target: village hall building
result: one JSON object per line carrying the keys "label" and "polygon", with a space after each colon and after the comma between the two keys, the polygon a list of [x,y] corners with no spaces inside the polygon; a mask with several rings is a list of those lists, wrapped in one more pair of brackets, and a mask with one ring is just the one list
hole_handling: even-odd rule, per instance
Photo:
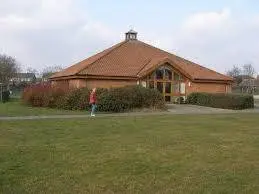
{"label": "village hall building", "polygon": [[53,75],[50,79],[53,86],[59,86],[73,88],[79,88],[83,87],[94,88],[104,88],[121,87],[129,85],[141,85],[144,87],[156,89],[162,93],[166,101],[172,101],[177,97],[181,96],[185,98],[189,93],[196,92],[223,93],[230,93],[233,80],[231,77],[224,75],[204,67],[180,57],[162,50],[138,40],[137,37],[137,32],[131,30],[125,34],[125,40],[103,51],[65,69]]}

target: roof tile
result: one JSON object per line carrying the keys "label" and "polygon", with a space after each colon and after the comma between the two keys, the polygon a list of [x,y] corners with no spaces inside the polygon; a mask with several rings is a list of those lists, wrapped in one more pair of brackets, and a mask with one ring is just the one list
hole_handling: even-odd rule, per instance
{"label": "roof tile", "polygon": [[118,76],[137,77],[147,71],[151,68],[155,66],[160,62],[164,60],[170,60],[173,66],[177,68],[190,76],[194,80],[211,80],[232,81],[232,78],[219,73],[204,67],[182,58],[167,52],[159,49],[140,41],[136,40],[127,40],[129,41],[124,41],[106,50],[76,64],[52,76],[52,79],[59,77],[74,75],[84,75],[107,76]]}

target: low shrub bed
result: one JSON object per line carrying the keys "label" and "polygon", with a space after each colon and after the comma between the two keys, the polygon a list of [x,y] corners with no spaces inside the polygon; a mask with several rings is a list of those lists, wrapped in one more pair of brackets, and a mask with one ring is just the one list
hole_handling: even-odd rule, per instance
{"label": "low shrub bed", "polygon": [[[163,97],[158,91],[144,88],[140,86],[125,86],[127,87],[119,88],[105,89],[101,88],[97,89],[97,97],[98,111],[105,112],[122,112],[131,110],[144,108],[161,109],[165,107]],[[54,88],[47,84],[38,84],[25,88],[22,96],[23,102],[31,106],[44,107],[56,108],[70,110],[87,110],[90,108],[89,103],[89,99],[90,91],[88,88],[84,88],[71,90],[59,88]]]}
{"label": "low shrub bed", "polygon": [[243,109],[254,108],[254,99],[252,95],[231,94],[220,94],[202,93],[191,93],[187,98],[187,103],[196,105],[212,107],[216,108],[229,109],[239,110]]}

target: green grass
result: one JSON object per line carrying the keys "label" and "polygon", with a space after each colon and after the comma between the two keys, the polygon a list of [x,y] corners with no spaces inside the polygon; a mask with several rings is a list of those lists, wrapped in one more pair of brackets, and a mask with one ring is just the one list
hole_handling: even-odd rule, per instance
{"label": "green grass", "polygon": [[107,118],[56,120],[10,121],[0,121],[0,193],[111,193],[214,193],[259,193],[259,120],[257,114],[227,115],[199,115],[193,116],[183,115]]}
{"label": "green grass", "polygon": [[48,108],[32,107],[22,104],[19,99],[13,99],[12,101],[5,103],[1,103],[0,101],[0,117],[3,116],[29,116],[34,115],[32,116],[43,115],[61,115],[68,114],[66,115],[75,114],[86,114],[86,112],[82,111],[75,111],[61,110]]}

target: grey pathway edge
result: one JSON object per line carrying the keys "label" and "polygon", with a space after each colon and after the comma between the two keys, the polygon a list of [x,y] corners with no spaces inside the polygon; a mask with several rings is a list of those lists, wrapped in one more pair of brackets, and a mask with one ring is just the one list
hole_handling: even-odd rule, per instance
{"label": "grey pathway edge", "polygon": [[[139,112],[119,113],[97,114],[97,116],[93,119],[97,118],[112,117],[117,117],[138,116],[145,116],[158,115],[156,116],[163,115],[183,115],[183,114],[187,115],[200,114],[200,115],[205,114],[238,114],[253,113],[259,113],[259,106],[257,106],[253,109],[241,110],[233,110],[221,109],[191,105],[177,105],[173,104],[171,105],[167,105],[168,109],[167,111],[161,112]],[[10,117],[6,116],[2,117],[0,115],[0,121],[17,120],[26,120],[47,119],[64,119],[83,118],[87,118],[91,116],[87,114],[83,115],[51,115],[29,116],[18,116]]]}

